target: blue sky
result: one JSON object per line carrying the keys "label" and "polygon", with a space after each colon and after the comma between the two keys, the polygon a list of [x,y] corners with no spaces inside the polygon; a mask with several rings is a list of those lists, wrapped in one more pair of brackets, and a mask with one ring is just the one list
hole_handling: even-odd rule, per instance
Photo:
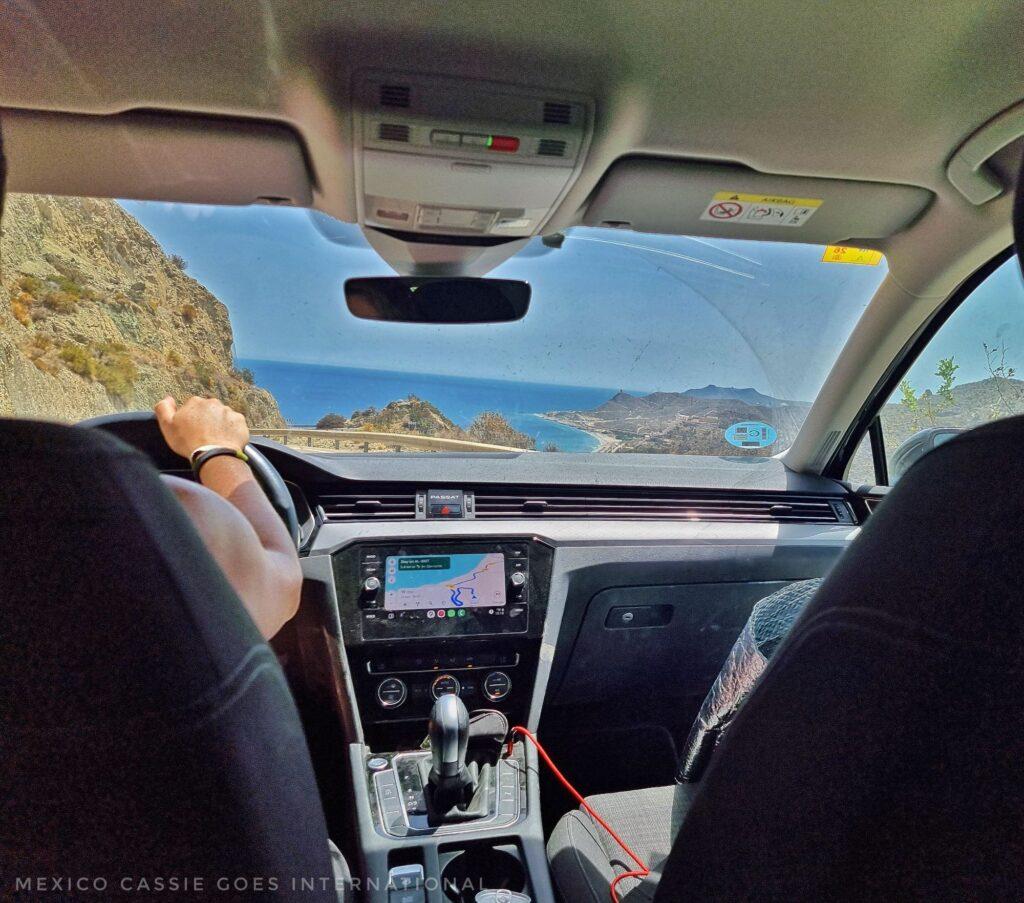
{"label": "blue sky", "polygon": [[957,385],[989,378],[984,344],[994,348],[1006,347],[1006,364],[1016,368],[1018,378],[1024,376],[1024,283],[1016,257],[1011,257],[977,287],[943,325],[908,372],[907,377],[913,387],[919,391],[928,388],[935,389],[939,382],[935,375],[938,360],[951,356],[959,366],[956,376]]}
{"label": "blue sky", "polygon": [[188,260],[188,271],[225,303],[230,311],[238,357],[584,386],[619,387],[637,391],[678,391],[710,383],[754,388],[776,397],[812,400],[840,348],[886,271],[884,263],[876,267],[823,264],[820,247],[780,243],[721,241],[583,228],[572,229],[562,249],[551,250],[536,241],[490,275],[529,280],[534,290],[531,309],[524,321],[500,325],[435,327],[358,321],[345,310],[341,285],[348,276],[387,275],[393,272],[365,243],[356,226],[333,224],[340,241],[327,240],[306,210],[263,207],[235,208],[127,201],[122,203],[168,251]]}

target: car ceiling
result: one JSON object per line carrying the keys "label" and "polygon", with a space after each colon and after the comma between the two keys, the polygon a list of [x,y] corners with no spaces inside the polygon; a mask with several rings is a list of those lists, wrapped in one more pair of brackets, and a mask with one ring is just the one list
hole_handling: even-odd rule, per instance
{"label": "car ceiling", "polygon": [[[633,155],[741,164],[763,173],[884,182],[928,189],[935,197],[926,211],[907,230],[874,244],[886,252],[891,272],[833,372],[786,461],[803,470],[820,466],[823,437],[847,426],[892,357],[948,293],[977,267],[1010,243],[1008,194],[979,207],[969,203],[947,181],[945,164],[959,145],[989,119],[1024,99],[1024,14],[1016,0],[964,4],[962,0],[933,0],[925,5],[869,1],[843,8],[810,0],[740,0],[728,3],[587,0],[587,2],[118,2],[63,4],[59,0],[15,0],[0,14],[0,106],[12,122],[9,154],[12,189],[39,188],[46,132],[26,130],[19,136],[16,111],[108,115],[143,110],[284,124],[299,136],[313,205],[344,220],[355,220],[351,115],[352,76],[362,69],[461,76],[579,93],[594,99],[594,134],[588,155],[574,186],[549,222],[551,229],[581,221],[589,199],[614,161]],[[61,191],[90,194],[90,184],[74,185],[75,164],[65,159]],[[221,180],[251,178],[260,167],[225,167]],[[95,164],[82,179],[96,183],[96,165],[117,170],[116,154]],[[200,199],[204,188],[192,186],[188,199]]]}

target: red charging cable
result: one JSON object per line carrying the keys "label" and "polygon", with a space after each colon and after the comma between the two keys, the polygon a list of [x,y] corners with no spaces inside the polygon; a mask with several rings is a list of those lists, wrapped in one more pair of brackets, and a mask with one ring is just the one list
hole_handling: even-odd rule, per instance
{"label": "red charging cable", "polygon": [[557,767],[534,734],[523,726],[513,726],[510,731],[506,755],[511,755],[513,742],[512,738],[517,732],[530,740],[543,760],[558,780],[580,805],[615,841],[624,852],[631,858],[638,868],[619,875],[611,882],[610,891],[612,903],[619,903],[616,887],[619,882],[627,878],[643,879],[649,875],[650,871],[648,867],[607,823],[604,819],[595,812]]}

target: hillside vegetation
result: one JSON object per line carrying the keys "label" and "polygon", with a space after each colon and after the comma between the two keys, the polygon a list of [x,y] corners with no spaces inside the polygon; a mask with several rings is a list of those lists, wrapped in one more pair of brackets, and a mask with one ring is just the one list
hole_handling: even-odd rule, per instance
{"label": "hillside vegetation", "polygon": [[353,412],[350,419],[336,413],[330,413],[321,418],[316,425],[318,429],[342,429],[407,434],[472,441],[532,450],[536,446],[533,438],[513,428],[505,417],[495,412],[485,412],[478,415],[467,430],[459,427],[431,403],[410,394],[407,398],[390,402],[382,409],[371,407]]}
{"label": "hillside vegetation", "polygon": [[213,394],[247,415],[254,426],[281,427],[285,423],[271,394],[253,385],[251,373],[233,368],[231,325],[226,307],[186,271],[183,259],[166,255],[151,234],[114,201],[13,194],[7,200],[0,256],[0,415],[38,417],[68,421],[125,410],[146,409],[168,393],[180,399],[193,394]]}

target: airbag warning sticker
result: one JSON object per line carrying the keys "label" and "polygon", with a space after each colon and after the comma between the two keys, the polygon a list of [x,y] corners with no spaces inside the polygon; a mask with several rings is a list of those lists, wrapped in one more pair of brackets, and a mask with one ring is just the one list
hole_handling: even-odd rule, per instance
{"label": "airbag warning sticker", "polygon": [[724,191],[716,193],[701,215],[700,220],[771,226],[794,227],[802,226],[824,202],[820,199],[794,198],[781,196],[755,195]]}

